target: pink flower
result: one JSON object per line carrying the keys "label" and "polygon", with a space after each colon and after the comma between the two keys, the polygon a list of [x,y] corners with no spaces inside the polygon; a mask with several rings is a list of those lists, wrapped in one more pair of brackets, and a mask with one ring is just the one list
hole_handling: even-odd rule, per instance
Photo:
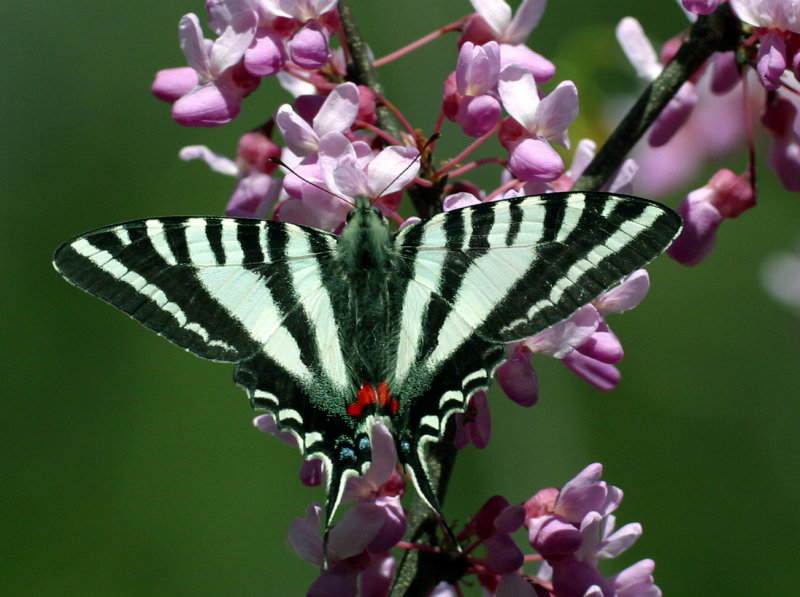
{"label": "pink flower", "polygon": [[540,100],[536,83],[532,75],[520,65],[512,64],[501,70],[498,86],[503,105],[512,118],[505,121],[500,132],[500,140],[509,152],[508,166],[517,178],[526,181],[548,182],[556,179],[563,173],[564,164],[557,152],[550,147],[549,142],[555,142],[569,148],[569,141],[566,130],[578,115],[577,89],[571,81],[562,82],[547,96]]}
{"label": "pink flower", "polygon": [[328,61],[330,54],[328,37],[322,25],[315,21],[311,21],[303,27],[296,33],[288,44],[289,53],[293,62],[303,68],[311,70],[319,68]]}
{"label": "pink flower", "polygon": [[523,554],[511,535],[522,527],[525,521],[526,513],[525,509],[519,505],[510,505],[504,497],[497,495],[489,499],[469,521],[459,537],[462,542],[472,538],[474,542],[468,550],[473,551],[476,546],[482,544],[486,547],[488,564],[493,574],[500,575],[516,571],[521,568],[524,560]]}
{"label": "pink flower", "polygon": [[316,141],[318,154],[305,157],[303,168],[298,166],[295,170],[313,184],[302,180],[295,176],[287,176],[284,185],[288,193],[295,198],[279,204],[278,213],[280,220],[313,226],[324,230],[337,231],[343,227],[347,214],[355,203],[355,198],[360,196],[368,198],[387,215],[395,211],[401,197],[400,191],[411,183],[417,174],[418,168],[413,166],[419,151],[410,147],[388,146],[375,156],[367,143],[360,141],[351,142],[344,134],[332,130]]}
{"label": "pink flower", "polygon": [[455,87],[452,86],[452,79],[448,77],[448,82],[445,86],[446,94],[444,105],[446,116],[460,124],[465,134],[478,138],[493,128],[499,120],[501,113],[501,107],[497,95],[497,85],[500,68],[500,58],[499,47],[496,42],[490,42],[479,47],[470,42],[466,42],[461,46],[455,76]]}
{"label": "pink flower", "polygon": [[[340,523],[330,529],[327,548],[327,567],[312,584],[307,595],[326,597],[355,596],[358,592],[359,575],[364,574],[373,588],[377,583],[385,591],[388,587],[394,572],[394,561],[388,553],[370,553],[367,549],[370,540],[382,525],[381,514],[376,510],[362,510],[351,516],[352,509],[345,514]],[[322,569],[325,558],[323,540],[320,534],[322,509],[317,503],[307,507],[306,518],[295,518],[291,524],[287,541],[291,549],[302,558]]]}
{"label": "pink flower", "polygon": [[324,134],[334,131],[339,132],[347,131],[352,125],[358,112],[359,104],[359,95],[357,85],[348,82],[335,87],[321,105],[310,123],[299,115],[290,105],[284,103],[276,112],[275,121],[289,148],[298,156],[307,156],[318,151],[320,139]]}
{"label": "pink flower", "polygon": [[244,54],[244,65],[248,72],[259,77],[274,75],[280,72],[286,63],[287,57],[284,38],[270,27],[258,27],[252,42]]}
{"label": "pink flower", "polygon": [[591,303],[584,306],[567,319],[523,341],[509,344],[509,359],[498,368],[496,375],[499,384],[510,398],[522,406],[532,406],[538,399],[538,379],[530,363],[534,355],[541,354],[559,359],[578,376],[603,391],[610,391],[616,387],[621,376],[615,365],[622,359],[624,353],[620,342],[607,325],[604,315],[610,313],[621,313],[636,306],[645,296],[649,287],[649,276],[645,270],[637,270],[620,283],[617,287],[599,296]]}
{"label": "pink flower", "polygon": [[335,9],[338,0],[260,0],[269,11],[276,15],[294,19],[300,22],[304,23],[321,17],[325,14]]}
{"label": "pink flower", "polygon": [[458,449],[462,449],[471,442],[479,449],[483,449],[488,445],[491,432],[491,419],[487,395],[485,391],[478,391],[472,397],[465,412],[455,414],[457,429],[455,440],[455,445]]}
{"label": "pink flower", "polygon": [[[184,16],[179,23],[179,33],[182,49],[189,65],[196,73],[197,85],[186,92],[190,78],[186,70],[174,69],[159,72],[153,86],[155,96],[173,102],[172,114],[177,123],[187,126],[218,126],[229,122],[238,115],[242,99],[258,86],[259,80],[248,73],[241,64],[242,57],[254,34],[257,24],[257,17],[255,11],[242,11],[236,14],[222,34],[213,42],[204,38],[198,17],[191,13]],[[185,91],[181,96],[176,98],[179,91]]]}
{"label": "pink flower", "polygon": [[600,597],[609,595],[633,597],[639,595],[654,597],[660,596],[660,590],[653,583],[652,572],[654,567],[652,561],[644,560],[608,579],[603,578],[596,565],[601,560],[616,557],[633,544],[641,534],[641,525],[633,522],[615,531],[615,518],[611,513],[617,509],[623,497],[622,491],[601,481],[602,466],[596,463],[587,467],[560,490],[553,488],[540,491],[525,503],[526,519],[530,543],[546,560],[548,565],[539,574],[544,577],[551,576],[555,594],[561,597],[584,597],[588,595]]}
{"label": "pink flower", "polygon": [[768,29],[776,29],[800,33],[800,4],[792,0],[730,0],[731,8],[742,21],[751,25]]}
{"label": "pink flower", "polygon": [[724,218],[734,218],[755,205],[755,195],[749,175],[737,175],[726,169],[722,169],[713,176],[707,185],[688,194],[677,208],[684,221],[684,229],[668,250],[667,254],[680,263],[689,266],[698,264],[712,253],[716,244],[716,231]]}
{"label": "pink flower", "polygon": [[167,102],[172,103],[198,86],[199,81],[197,72],[192,68],[188,66],[184,67],[171,68],[159,70],[156,74],[154,81],[151,87],[151,91],[157,98]]}
{"label": "pink flower", "polygon": [[370,467],[363,476],[349,479],[342,503],[357,503],[346,511],[340,522],[329,530],[327,554],[323,553],[324,543],[320,535],[322,509],[317,503],[307,507],[306,518],[297,518],[292,522],[287,540],[292,550],[304,559],[322,569],[326,554],[328,566],[312,585],[308,595],[355,595],[359,578],[363,594],[382,595],[388,588],[394,573],[394,561],[388,552],[402,537],[406,529],[406,518],[399,500],[405,488],[402,479],[396,471],[396,454],[392,435],[383,423],[377,422],[371,428],[371,443],[372,451]]}
{"label": "pink flower", "polygon": [[525,67],[535,78],[537,82],[544,83],[551,79],[555,72],[555,65],[524,45],[532,30],[537,26],[545,8],[546,0],[523,0],[513,17],[511,7],[503,0],[470,0],[477,12],[469,18],[460,42],[470,41],[479,45],[493,40],[500,43],[501,67],[515,62]]}

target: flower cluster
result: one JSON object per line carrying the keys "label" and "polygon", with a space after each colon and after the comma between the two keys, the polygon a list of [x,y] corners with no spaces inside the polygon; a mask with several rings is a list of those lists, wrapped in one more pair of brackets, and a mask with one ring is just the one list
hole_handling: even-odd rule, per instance
{"label": "flower cluster", "polygon": [[[616,530],[614,513],[623,498],[621,490],[600,480],[603,466],[596,463],[587,467],[561,489],[553,488],[542,489],[523,504],[512,505],[502,496],[491,497],[458,535],[464,547],[464,552],[482,587],[490,594],[500,597],[519,597],[543,595],[563,597],[659,597],[661,593],[652,576],[655,565],[652,560],[643,560],[608,578],[598,570],[598,562],[618,556],[637,541],[642,532],[640,524],[630,523]],[[512,535],[518,531],[526,531],[528,543],[537,553],[525,555]],[[457,597],[456,588],[443,582],[437,589],[437,597]],[[524,572],[525,563],[540,563],[535,573]],[[485,555],[477,556],[480,547]]]}
{"label": "flower cluster", "polygon": [[[562,157],[571,146],[567,130],[579,113],[578,90],[573,81],[554,82],[556,65],[524,44],[543,14],[546,0],[523,0],[515,14],[504,0],[470,0],[476,12],[438,30],[425,40],[456,31],[458,55],[452,72],[442,76],[443,90],[435,127],[425,135],[373,88],[348,80],[349,53],[336,0],[206,0],[208,27],[215,37],[206,39],[199,16],[187,13],[179,22],[180,43],[189,66],[159,70],[151,89],[157,98],[171,103],[173,120],[185,126],[225,126],[239,115],[243,100],[255,91],[263,77],[275,76],[294,101],[277,106],[263,121],[241,137],[235,160],[198,145],[183,148],[180,158],[204,160],[213,170],[238,179],[225,211],[230,216],[274,219],[340,233],[357,197],[366,197],[398,228],[417,220],[400,208],[405,189],[437,192],[432,212],[539,193],[570,190],[596,154],[593,140],[579,141],[568,169]],[[724,134],[697,134],[700,126],[730,113],[731,97],[743,96],[749,109],[760,110],[760,122],[773,139],[768,161],[788,190],[800,190],[800,126],[796,117],[800,70],[800,8],[791,0],[729,0],[742,32],[736,50],[717,53],[685,82],[651,128],[637,161],[620,162],[602,188],[624,194],[668,171],[670,162],[685,171],[741,142],[747,127],[724,126]],[[591,465],[561,489],[542,490],[523,505],[511,505],[499,495],[489,500],[458,534],[467,567],[491,595],[522,595],[647,597],[661,594],[652,581],[653,561],[643,561],[608,579],[599,574],[597,562],[623,552],[642,531],[635,523],[614,531],[614,513],[623,495],[600,481],[601,465]],[[421,548],[401,542],[407,524],[400,500],[406,485],[396,469],[395,445],[389,430],[378,422],[372,428],[372,465],[362,478],[350,479],[342,502],[354,504],[325,538],[321,537],[321,508],[315,504],[291,524],[289,543],[298,555],[322,569],[309,595],[385,595],[395,570],[392,547]],[[614,390],[620,379],[621,344],[605,317],[637,306],[650,287],[647,273],[639,270],[558,325],[507,347],[508,357],[495,374],[501,387],[518,405],[533,406],[539,398],[538,378],[531,364],[534,354],[558,358],[579,377],[603,391]],[[687,226],[669,253],[678,262],[693,266],[711,253],[721,221],[740,215],[755,204],[755,175],[752,164],[741,174],[722,168],[678,207]],[[649,83],[657,79],[681,42],[675,37],[658,57],[637,21],[626,17],[617,28],[617,38],[640,76]],[[491,430],[488,396],[482,390],[473,395],[467,411],[457,416],[456,446],[487,446]],[[437,137],[448,119],[466,135],[463,151],[439,164],[433,159]],[[502,165],[496,189],[482,190],[464,176],[484,165]],[[722,0],[681,0],[692,19],[728,8]],[[304,463],[300,478],[308,485],[320,485],[326,472],[316,460]],[[296,437],[281,431],[270,414],[255,419],[257,427],[297,446]],[[527,528],[529,542],[538,555],[524,556],[511,534]],[[476,150],[495,139],[504,150],[497,158],[475,158]],[[424,45],[419,42],[373,63],[382,65]],[[528,561],[542,562],[536,575],[521,571]],[[753,93],[747,72],[754,72],[762,92]],[[454,586],[442,584],[436,595],[459,594]],[[390,124],[379,109],[392,112],[396,121]],[[479,547],[487,550],[484,558],[474,556]],[[748,116],[737,113],[734,122],[744,122]]]}

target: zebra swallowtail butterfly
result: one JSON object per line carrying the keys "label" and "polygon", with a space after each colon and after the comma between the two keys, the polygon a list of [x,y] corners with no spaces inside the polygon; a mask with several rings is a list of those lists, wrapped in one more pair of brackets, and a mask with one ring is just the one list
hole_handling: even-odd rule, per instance
{"label": "zebra swallowtail butterfly", "polygon": [[132,221],[88,232],[58,247],[53,265],[70,282],[118,308],[177,345],[203,358],[235,363],[234,381],[245,389],[254,408],[271,412],[279,427],[295,435],[304,457],[323,460],[327,476],[326,530],[330,526],[349,477],[362,474],[371,459],[371,422],[382,419],[393,430],[399,460],[423,500],[441,517],[441,511],[429,479],[426,461],[427,445],[440,441],[452,414],[464,411],[472,394],[488,387],[493,373],[506,355],[504,344],[531,336],[561,321],[664,251],[682,227],[679,215],[659,204],[635,197],[593,192],[568,192],[509,199],[446,212],[392,233],[377,209],[360,198],[340,236],[312,228],[272,221],[215,217],[168,217]]}

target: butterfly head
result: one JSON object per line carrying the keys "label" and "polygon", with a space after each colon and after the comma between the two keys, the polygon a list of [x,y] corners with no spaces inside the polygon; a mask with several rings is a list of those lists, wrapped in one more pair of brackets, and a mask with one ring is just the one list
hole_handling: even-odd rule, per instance
{"label": "butterfly head", "polygon": [[338,250],[343,262],[349,270],[362,270],[367,267],[377,273],[384,274],[392,244],[390,231],[383,215],[379,209],[370,203],[369,198],[359,196],[356,200],[356,206],[347,214],[347,223],[340,236],[338,243]]}

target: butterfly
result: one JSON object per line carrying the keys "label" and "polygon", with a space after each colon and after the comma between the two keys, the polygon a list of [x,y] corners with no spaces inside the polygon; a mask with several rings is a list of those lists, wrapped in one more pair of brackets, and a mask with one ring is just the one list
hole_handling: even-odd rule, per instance
{"label": "butterfly", "polygon": [[643,198],[599,192],[565,192],[514,198],[448,211],[392,232],[378,209],[365,198],[358,198],[340,235],[283,222],[217,217],[171,217],[136,220],[91,231],[66,242],[55,251],[54,266],[69,282],[115,306],[173,343],[201,357],[235,364],[234,381],[246,391],[254,408],[272,413],[278,428],[293,433],[305,459],[322,459],[326,473],[326,529],[330,528],[349,478],[363,474],[370,464],[372,423],[380,420],[392,430],[399,461],[418,493],[443,521],[442,511],[430,479],[427,455],[430,446],[441,441],[452,415],[465,411],[472,395],[489,386],[493,373],[506,356],[505,344],[527,338],[561,321],[664,251],[681,230],[681,218],[671,209]]}

